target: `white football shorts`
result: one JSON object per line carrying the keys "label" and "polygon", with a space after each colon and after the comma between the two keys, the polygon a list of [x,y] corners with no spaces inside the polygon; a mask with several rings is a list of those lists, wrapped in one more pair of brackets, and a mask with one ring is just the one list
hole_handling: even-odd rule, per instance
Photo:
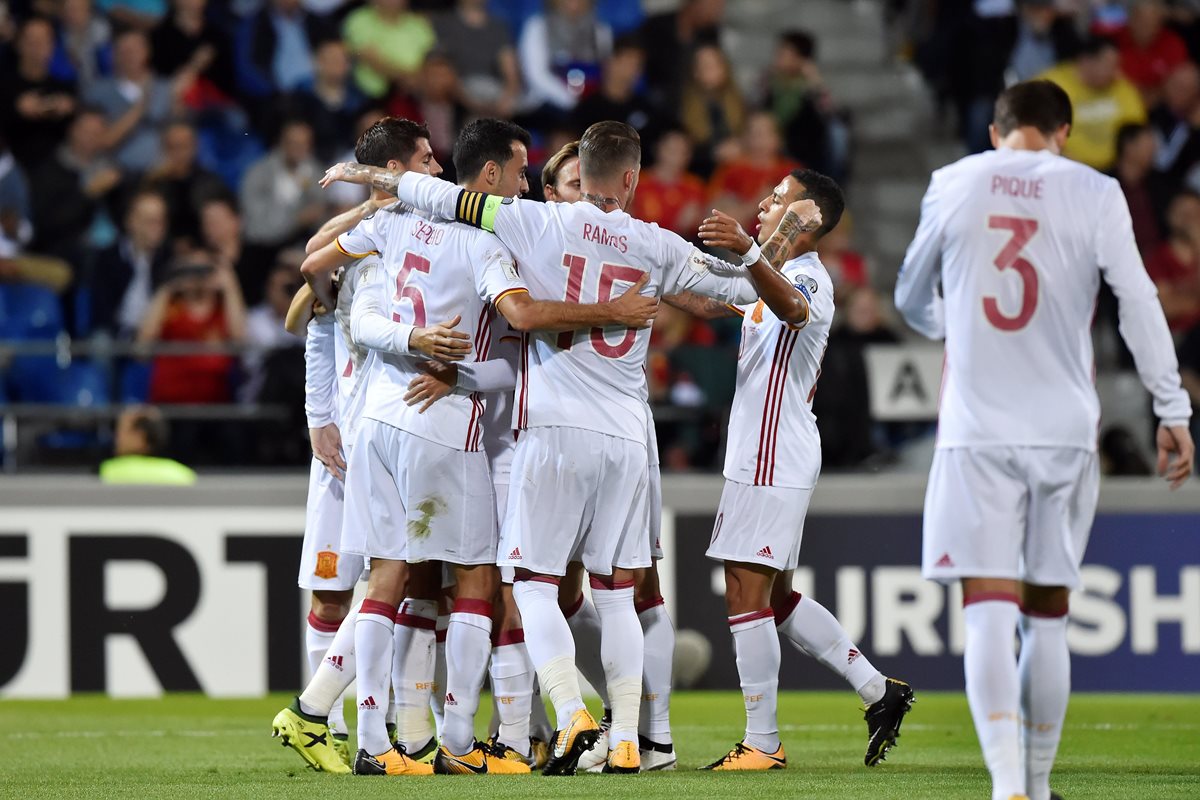
{"label": "white football shorts", "polygon": [[1034,585],[1078,587],[1081,565],[1095,515],[1100,484],[1097,453],[1075,448],[1035,447],[938,448],[934,456],[926,492],[923,531],[923,573],[926,578],[945,582],[967,577],[1021,579]]}
{"label": "white football shorts", "polygon": [[376,420],[364,419],[360,424],[347,471],[344,550],[366,556],[417,563],[433,559],[461,565],[494,564],[497,540],[494,496],[486,456],[482,451],[466,452],[438,444]]}
{"label": "white football shorts", "polygon": [[770,486],[757,486],[726,480],[706,557],[720,561],[759,564],[781,571],[796,568],[798,562],[805,518],[813,490]]}
{"label": "white football shorts", "polygon": [[344,484],[332,476],[322,463],[314,457],[310,467],[310,475],[306,505],[306,517],[298,579],[298,585],[305,589],[323,591],[341,591],[353,588],[363,573],[364,559],[360,555],[344,553],[342,549],[342,530],[344,499]]}
{"label": "white football shorts", "polygon": [[566,427],[536,427],[520,433],[512,468],[509,502],[501,533],[497,564],[547,575],[564,576],[568,561],[581,561],[591,574],[610,575],[613,568],[636,569],[651,565],[648,535],[648,472],[646,444],[583,429]]}

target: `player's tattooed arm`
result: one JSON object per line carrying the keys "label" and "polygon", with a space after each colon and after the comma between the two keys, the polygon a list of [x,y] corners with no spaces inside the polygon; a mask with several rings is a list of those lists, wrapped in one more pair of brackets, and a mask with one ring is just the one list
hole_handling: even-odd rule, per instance
{"label": "player's tattooed arm", "polygon": [[514,329],[521,331],[537,331],[562,332],[594,327],[617,326],[632,328],[646,328],[652,325],[658,310],[658,298],[642,296],[639,291],[648,283],[649,275],[645,274],[615,299],[606,302],[590,304],[532,299],[527,292],[510,292],[500,297],[495,307]]}
{"label": "player's tattooed arm", "polygon": [[382,192],[373,192],[367,200],[328,220],[308,241],[305,248],[306,254],[314,253],[324,246],[333,242],[339,235],[352,229],[365,219],[371,216],[381,208],[395,202],[394,198]]}
{"label": "player's tattooed arm", "polygon": [[726,303],[686,290],[678,294],[663,295],[661,299],[665,303],[702,319],[716,319],[735,316],[737,312]]}
{"label": "player's tattooed arm", "polygon": [[351,162],[341,162],[329,168],[320,182],[321,188],[326,188],[331,184],[338,181],[363,185],[367,185],[391,195],[396,195],[400,178],[404,171],[393,171],[383,168]]}

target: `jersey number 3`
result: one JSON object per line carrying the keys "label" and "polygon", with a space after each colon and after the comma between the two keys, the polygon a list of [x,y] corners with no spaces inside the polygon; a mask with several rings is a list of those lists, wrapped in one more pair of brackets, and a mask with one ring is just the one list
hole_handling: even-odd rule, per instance
{"label": "jersey number 3", "polygon": [[[644,275],[643,271],[627,266],[603,263],[599,272],[596,302],[603,303],[612,299],[613,286],[616,281],[635,283]],[[610,344],[605,338],[603,328],[595,327],[590,331],[590,340],[594,349],[599,355],[610,358],[619,358],[630,352],[636,340],[637,330],[629,327],[618,344]],[[567,253],[563,257],[562,266],[568,270],[565,302],[576,303],[580,302],[587,263],[586,257]],[[557,344],[560,349],[570,349],[573,345],[576,331],[559,333]]]}
{"label": "jersey number 3", "polygon": [[1020,309],[1015,316],[1008,316],[1002,311],[996,298],[990,295],[982,299],[983,310],[988,322],[1001,331],[1010,332],[1018,331],[1026,326],[1035,312],[1038,300],[1039,282],[1037,272],[1032,264],[1019,254],[1038,230],[1038,222],[1034,219],[994,215],[988,217],[988,229],[1010,232],[1010,239],[996,256],[993,263],[999,270],[1014,269],[1022,281],[1022,297]]}

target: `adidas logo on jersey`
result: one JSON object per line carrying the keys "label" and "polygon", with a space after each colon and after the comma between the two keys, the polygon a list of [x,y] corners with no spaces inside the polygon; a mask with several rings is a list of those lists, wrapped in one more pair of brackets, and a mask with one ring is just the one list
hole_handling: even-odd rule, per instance
{"label": "adidas logo on jersey", "polygon": [[758,551],[756,555],[759,557],[773,559],[773,554],[770,547],[766,546]]}
{"label": "adidas logo on jersey", "polygon": [[951,567],[955,566],[953,561],[948,553],[944,553],[935,564],[936,567]]}
{"label": "adidas logo on jersey", "polygon": [[333,668],[340,672],[344,671],[343,656],[339,655],[326,657],[325,661]]}
{"label": "adidas logo on jersey", "polygon": [[456,706],[457,702],[454,697],[452,693],[447,693],[445,699],[445,705],[449,706],[452,705]]}
{"label": "adidas logo on jersey", "polygon": [[861,655],[859,651],[851,647],[848,652],[847,664],[853,663]]}
{"label": "adidas logo on jersey", "polygon": [[512,550],[508,557],[508,560],[521,560],[522,556],[519,547],[517,547]]}
{"label": "adidas logo on jersey", "polygon": [[379,710],[373,696],[369,696],[358,705],[361,710]]}

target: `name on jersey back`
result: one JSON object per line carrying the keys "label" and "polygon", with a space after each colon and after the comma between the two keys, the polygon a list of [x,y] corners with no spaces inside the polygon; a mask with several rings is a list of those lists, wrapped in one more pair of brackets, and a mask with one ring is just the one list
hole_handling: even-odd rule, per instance
{"label": "name on jersey back", "polygon": [[627,237],[624,235],[612,235],[602,226],[589,223],[584,223],[583,228],[583,238],[589,241],[616,249],[623,254],[627,252]]}
{"label": "name on jersey back", "polygon": [[424,220],[418,219],[412,229],[412,237],[428,245],[435,246],[440,244],[444,237],[445,232],[443,228],[431,224]]}
{"label": "name on jersey back", "polygon": [[993,175],[991,179],[991,195],[1001,194],[1009,197],[1035,199],[1042,199],[1044,184],[1044,178],[1032,179],[1001,175]]}

